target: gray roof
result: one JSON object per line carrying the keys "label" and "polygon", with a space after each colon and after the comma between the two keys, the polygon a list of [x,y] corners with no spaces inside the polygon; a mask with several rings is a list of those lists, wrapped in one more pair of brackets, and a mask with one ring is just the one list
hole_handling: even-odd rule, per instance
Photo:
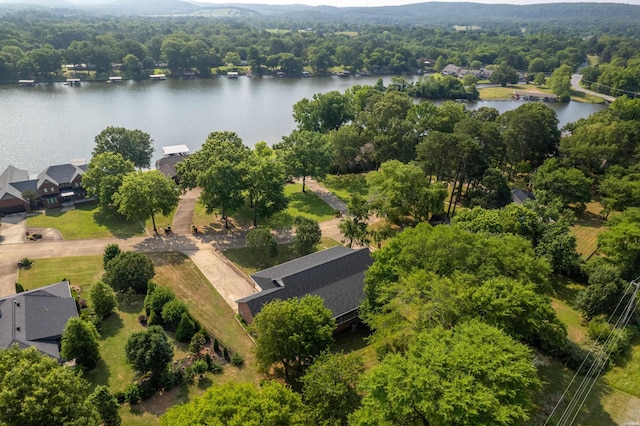
{"label": "gray roof", "polygon": [[250,276],[263,291],[239,300],[238,303],[246,303],[254,317],[259,312],[264,304],[276,299],[285,300],[291,298],[300,298],[306,295],[317,295],[323,298],[326,307],[332,311],[334,318],[358,308],[364,298],[364,273],[373,262],[368,248],[355,249],[339,246],[305,256],[256,273]]}
{"label": "gray roof", "polygon": [[33,180],[29,180],[29,173],[25,170],[19,169],[10,165],[0,175],[0,200],[4,200],[12,198],[16,198],[21,200],[26,203],[29,202],[22,197],[22,192],[28,189],[36,191],[37,187],[37,181]]}
{"label": "gray roof", "polygon": [[519,204],[523,204],[525,201],[535,199],[534,195],[531,192],[517,188],[511,191],[512,195],[512,201],[515,203]]}
{"label": "gray roof", "polygon": [[71,183],[77,175],[81,175],[84,173],[83,169],[73,164],[63,164],[49,167],[38,175],[38,188],[46,180],[58,185],[62,183]]}
{"label": "gray roof", "polygon": [[185,160],[189,155],[185,155],[183,156],[178,156],[166,157],[156,160],[156,169],[168,177],[173,178],[177,175],[177,171],[175,165]]}
{"label": "gray roof", "polygon": [[75,302],[71,294],[68,280],[41,288],[5,297],[0,299],[0,348],[6,348],[16,344],[24,348],[31,346],[50,356],[60,360],[58,341],[69,318],[78,316]]}

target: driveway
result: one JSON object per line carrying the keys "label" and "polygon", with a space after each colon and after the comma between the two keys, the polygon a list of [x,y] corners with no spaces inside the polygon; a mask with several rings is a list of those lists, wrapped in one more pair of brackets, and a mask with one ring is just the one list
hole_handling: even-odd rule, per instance
{"label": "driveway", "polygon": [[25,241],[26,223],[26,213],[18,213],[16,214],[6,215],[0,219],[0,243],[5,244],[10,244],[21,243]]}
{"label": "driveway", "polygon": [[600,97],[604,99],[609,102],[613,102],[615,99],[615,97],[603,94],[586,89],[582,88],[579,84],[582,78],[582,74],[573,74],[571,77],[571,85],[572,89],[577,91],[591,95]]}

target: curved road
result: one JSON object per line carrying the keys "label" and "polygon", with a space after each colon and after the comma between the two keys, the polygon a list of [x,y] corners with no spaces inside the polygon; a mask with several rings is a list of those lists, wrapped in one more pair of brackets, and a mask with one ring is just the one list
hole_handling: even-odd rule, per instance
{"label": "curved road", "polygon": [[615,99],[615,97],[608,95],[603,94],[586,89],[582,88],[579,84],[582,78],[582,74],[573,74],[571,77],[571,86],[573,90],[577,91],[602,98],[609,102],[613,102]]}

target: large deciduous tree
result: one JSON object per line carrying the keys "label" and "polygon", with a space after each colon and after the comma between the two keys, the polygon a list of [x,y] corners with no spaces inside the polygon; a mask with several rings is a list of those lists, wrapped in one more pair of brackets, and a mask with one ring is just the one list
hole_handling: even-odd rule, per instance
{"label": "large deciduous tree", "polygon": [[118,207],[118,212],[122,214],[130,220],[144,221],[150,217],[152,220],[154,232],[157,232],[155,217],[157,214],[168,215],[175,209],[179,201],[179,191],[173,180],[166,177],[160,172],[156,170],[153,170],[144,172],[140,171],[129,174],[124,177],[121,187],[113,197],[114,202]]}
{"label": "large deciduous tree", "polygon": [[518,84],[518,71],[506,63],[502,63],[498,68],[493,71],[489,78],[490,82],[499,84],[503,87],[507,86],[507,84]]}
{"label": "large deciduous tree", "polygon": [[154,265],[150,258],[142,253],[136,252],[122,252],[107,264],[103,278],[104,282],[106,283],[117,292],[124,292],[131,288],[134,293],[141,294],[146,293],[149,280],[155,275]]}
{"label": "large deciduous tree", "polygon": [[100,208],[105,211],[114,211],[113,195],[118,191],[122,183],[124,176],[135,171],[135,164],[129,160],[125,160],[120,153],[104,152],[94,156],[89,163],[86,173],[82,177],[82,184],[89,194],[97,197]]}
{"label": "large deciduous tree", "polygon": [[364,392],[363,407],[356,412],[351,419],[350,424],[358,425],[381,424],[414,424],[465,425],[482,424],[509,425],[530,420],[530,411],[533,407],[530,395],[541,385],[529,349],[507,336],[498,329],[478,321],[457,325],[452,329],[436,328],[423,331],[413,338],[406,354],[394,353],[387,355],[381,363],[366,374],[361,387]]}
{"label": "large deciduous tree", "polygon": [[360,406],[361,396],[357,388],[360,377],[364,372],[365,368],[363,360],[354,353],[348,354],[324,354],[317,358],[301,379],[303,386],[302,396],[303,400],[308,407],[315,425],[347,425],[348,416]]}
{"label": "large deciduous tree", "polygon": [[598,235],[598,245],[600,250],[606,255],[608,260],[616,266],[622,271],[622,277],[629,280],[637,278],[640,274],[640,208],[636,207],[629,207],[620,214],[613,217],[610,220],[611,225],[607,230]]}
{"label": "large deciduous tree", "polygon": [[267,218],[287,207],[288,199],[284,193],[285,177],[284,167],[280,160],[270,148],[263,142],[259,142],[244,163],[245,178],[244,180],[247,191],[248,202],[254,213],[253,221],[253,225],[257,226],[257,217]]}
{"label": "large deciduous tree", "polygon": [[546,160],[537,170],[534,176],[533,185],[535,191],[543,190],[547,192],[550,196],[559,198],[565,207],[572,203],[586,203],[590,201],[592,197],[591,190],[591,180],[585,176],[583,172],[575,168],[562,168],[556,158],[551,158]]}
{"label": "large deciduous tree", "polygon": [[303,426],[309,424],[304,406],[301,401],[300,396],[287,387],[275,381],[265,381],[258,389],[254,384],[233,382],[213,385],[201,397],[193,398],[190,402],[172,407],[160,418],[161,425],[166,426],[184,424],[209,424],[255,426]]}
{"label": "large deciduous tree", "polygon": [[381,216],[392,222],[399,223],[407,222],[414,223],[428,220],[431,215],[444,212],[444,201],[447,195],[446,187],[439,183],[431,183],[419,166],[412,164],[403,164],[395,159],[382,164],[378,171],[367,176],[372,208]]}
{"label": "large deciduous tree", "polygon": [[90,390],[88,382],[71,369],[60,366],[54,359],[43,355],[33,347],[22,349],[16,345],[8,349],[0,350],[0,417],[0,423],[10,425],[38,426],[51,424],[62,425],[98,425],[99,419],[96,409],[88,400]]}
{"label": "large deciduous tree", "polygon": [[120,426],[121,422],[119,411],[119,405],[116,399],[107,386],[99,385],[89,397],[90,402],[93,403],[99,414],[104,426]]}
{"label": "large deciduous tree", "polygon": [[275,145],[274,148],[284,164],[286,173],[291,176],[302,178],[302,192],[305,192],[305,187],[306,177],[309,176],[321,178],[325,176],[331,163],[331,159],[330,148],[327,142],[326,136],[320,133],[303,130],[295,130],[288,136],[284,137],[282,141]]}
{"label": "large deciduous tree", "polygon": [[98,338],[98,333],[93,323],[87,322],[79,317],[73,317],[68,320],[62,335],[61,348],[60,353],[64,359],[69,360],[75,359],[77,364],[84,368],[89,370],[94,368],[100,358]]}
{"label": "large deciduous tree", "polygon": [[172,345],[168,340],[167,336],[160,326],[150,326],[147,330],[133,333],[129,338],[125,346],[125,350],[127,362],[132,365],[135,370],[142,374],[149,372],[155,377],[166,370],[168,363],[172,361],[174,350]]}
{"label": "large deciduous tree", "polygon": [[322,298],[315,296],[306,296],[301,299],[276,300],[264,305],[262,309],[256,316],[250,328],[256,339],[256,355],[258,366],[262,372],[267,372],[273,369],[277,375],[281,375],[288,384],[295,386],[299,385],[298,380],[312,363],[314,358],[327,349],[333,341],[333,333],[335,326],[331,311],[325,307]]}
{"label": "large deciduous tree", "polygon": [[125,160],[129,160],[134,163],[137,168],[149,168],[150,162],[153,151],[152,140],[149,134],[137,129],[131,130],[121,127],[117,127],[109,126],[94,138],[96,145],[93,151],[93,157],[106,152],[119,153]]}
{"label": "large deciduous tree", "polygon": [[337,91],[330,91],[332,92],[315,94],[312,100],[305,98],[293,105],[293,113],[294,119],[298,124],[299,129],[308,131],[325,133],[332,130],[337,130],[344,124],[354,119],[354,111],[349,99],[346,95],[341,94]]}

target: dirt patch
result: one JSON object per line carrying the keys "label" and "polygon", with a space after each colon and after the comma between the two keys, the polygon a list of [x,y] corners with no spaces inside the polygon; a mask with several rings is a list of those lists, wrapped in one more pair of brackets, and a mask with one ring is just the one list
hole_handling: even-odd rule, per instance
{"label": "dirt patch", "polygon": [[[27,241],[61,241],[64,239],[60,231],[56,229],[52,228],[36,228],[28,227],[26,231]],[[29,236],[33,236],[35,235],[40,235],[42,238],[30,239],[29,240]]]}

